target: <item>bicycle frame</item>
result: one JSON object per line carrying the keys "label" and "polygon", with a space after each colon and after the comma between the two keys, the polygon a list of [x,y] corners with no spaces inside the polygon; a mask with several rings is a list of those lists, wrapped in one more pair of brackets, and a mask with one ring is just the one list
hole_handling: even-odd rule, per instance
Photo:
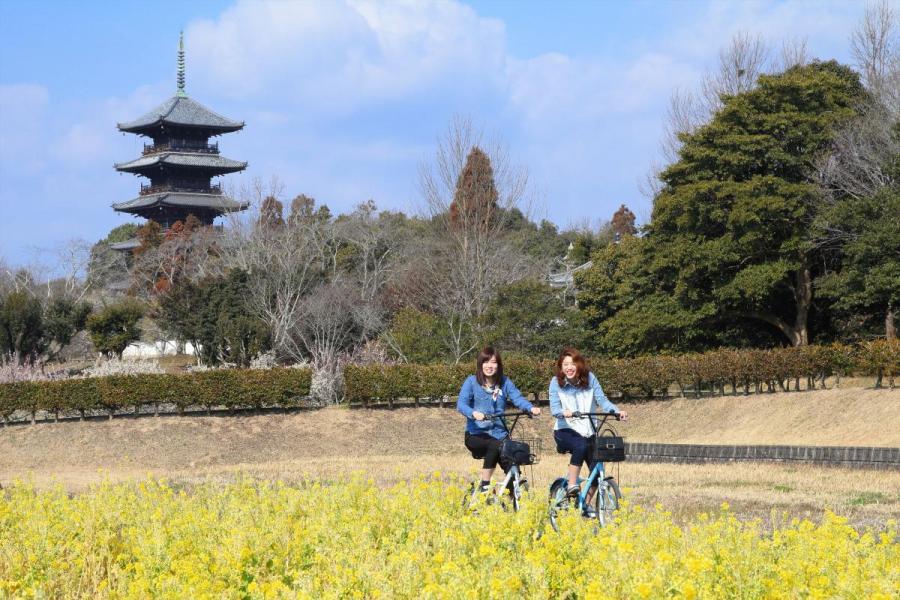
{"label": "bicycle frame", "polygon": [[[597,461],[586,480],[579,478],[578,480],[579,484],[584,483],[582,489],[577,498],[576,508],[583,508],[586,504],[586,500],[595,481],[599,482],[605,479],[605,469],[603,461]],[[619,417],[619,413],[583,413],[575,412],[572,416],[576,418],[588,418],[594,437],[602,430],[603,426],[610,417]],[[594,421],[594,416],[603,418],[598,426]]]}
{"label": "bicycle frame", "polygon": [[[607,477],[603,461],[597,461],[590,471],[586,479],[577,478],[577,483],[580,488],[578,494],[571,496],[567,495],[568,477],[559,477],[550,484],[550,499],[549,512],[551,524],[555,531],[560,531],[557,520],[561,511],[570,508],[583,512],[588,505],[588,499],[592,494],[593,488],[594,499],[598,504],[596,517],[600,522],[600,527],[604,526],[607,521],[608,512],[606,507],[613,511],[617,508],[620,495],[618,488],[612,477]],[[589,418],[594,438],[602,430],[607,420],[611,417],[619,418],[619,413],[587,413],[573,412],[570,417],[579,418]],[[595,423],[593,417],[601,417],[599,424]]]}
{"label": "bicycle frame", "polygon": [[[519,465],[514,463],[510,467],[501,483],[493,485],[491,489],[494,495],[498,497],[502,496],[504,490],[508,489],[512,485],[511,489],[515,510],[518,510],[518,502],[521,495],[522,488],[521,483],[523,480]],[[484,419],[498,420],[507,434],[507,439],[511,438],[512,433],[520,417],[524,416],[533,417],[530,413],[522,411],[520,412],[504,412],[485,414]],[[506,419],[513,418],[512,426],[508,425]],[[473,488],[473,496],[478,491]]]}

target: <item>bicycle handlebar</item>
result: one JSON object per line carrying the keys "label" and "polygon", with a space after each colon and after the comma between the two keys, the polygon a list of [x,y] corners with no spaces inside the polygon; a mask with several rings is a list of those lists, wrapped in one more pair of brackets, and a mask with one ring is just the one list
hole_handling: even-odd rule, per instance
{"label": "bicycle handlebar", "polygon": [[616,412],[582,413],[575,410],[570,418],[577,418],[600,417],[613,417],[617,420],[621,420],[621,413]]}
{"label": "bicycle handlebar", "polygon": [[529,411],[516,411],[514,412],[483,413],[485,419],[492,418],[506,417],[527,416],[532,419],[535,416]]}

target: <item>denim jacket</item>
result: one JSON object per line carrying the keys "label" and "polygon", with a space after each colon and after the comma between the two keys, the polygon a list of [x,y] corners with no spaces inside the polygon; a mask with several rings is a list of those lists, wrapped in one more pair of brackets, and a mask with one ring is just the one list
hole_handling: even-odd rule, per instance
{"label": "denim jacket", "polygon": [[471,375],[463,383],[457,402],[457,410],[467,417],[466,432],[472,434],[481,434],[486,433],[497,439],[502,439],[508,436],[502,425],[497,419],[475,420],[472,415],[473,411],[478,411],[485,414],[498,413],[504,411],[508,401],[523,411],[529,411],[534,407],[521,393],[509,378],[504,377],[498,391],[496,399],[479,384],[475,376]]}
{"label": "denim jacket", "polygon": [[[572,429],[584,437],[590,437],[593,433],[590,423],[585,419],[566,419],[563,415],[563,410],[582,412],[620,412],[614,403],[609,401],[602,389],[598,380],[593,373],[589,373],[588,386],[584,388],[578,388],[567,382],[561,387],[556,377],[551,380],[549,387],[549,400],[551,412],[557,420],[553,430],[566,429]],[[599,419],[592,417],[595,422]]]}

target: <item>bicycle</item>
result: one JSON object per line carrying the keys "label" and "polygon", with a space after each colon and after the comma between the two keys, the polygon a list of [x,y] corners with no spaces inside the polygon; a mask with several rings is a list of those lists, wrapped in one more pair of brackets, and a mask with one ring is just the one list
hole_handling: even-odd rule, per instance
{"label": "bicycle", "polygon": [[[511,503],[513,511],[519,510],[523,492],[527,492],[529,488],[528,480],[523,476],[520,467],[538,464],[541,447],[541,438],[521,438],[517,440],[512,439],[512,433],[521,416],[534,417],[529,411],[487,413],[483,418],[499,420],[507,434],[501,441],[501,462],[510,465],[504,479],[499,484],[494,484],[484,493],[480,488],[479,483],[473,483],[463,498],[463,509],[474,509],[483,493],[487,504],[499,503],[504,510],[508,510],[507,501]],[[506,418],[514,418],[511,427],[506,422]],[[474,458],[483,458],[483,456],[474,456]]]}
{"label": "bicycle", "polygon": [[[586,413],[574,412],[571,418],[588,418],[593,431],[594,446],[591,450],[598,459],[586,480],[579,477],[578,482],[581,488],[577,496],[569,496],[568,491],[568,479],[564,477],[557,478],[550,484],[548,513],[551,525],[555,531],[560,532],[559,518],[561,514],[574,508],[584,513],[587,506],[587,499],[593,485],[598,486],[592,500],[600,527],[610,524],[619,505],[621,494],[619,487],[614,478],[606,475],[603,459],[616,462],[624,460],[624,448],[616,448],[622,456],[609,457],[607,447],[599,447],[603,439],[611,437],[599,435],[609,418],[614,417],[619,420],[619,413]],[[620,441],[615,431],[610,425],[606,428]],[[592,417],[602,417],[599,427]]]}

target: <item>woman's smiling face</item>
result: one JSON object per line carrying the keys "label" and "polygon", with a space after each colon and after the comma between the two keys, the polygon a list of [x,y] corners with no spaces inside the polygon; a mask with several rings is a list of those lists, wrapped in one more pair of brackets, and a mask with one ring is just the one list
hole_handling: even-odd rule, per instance
{"label": "woman's smiling face", "polygon": [[564,374],[568,379],[572,379],[576,376],[577,372],[577,366],[575,362],[571,356],[566,356],[563,360],[561,367]]}
{"label": "woman's smiling face", "polygon": [[482,370],[485,377],[491,378],[495,375],[498,367],[496,356],[494,356],[486,360],[482,365]]}

